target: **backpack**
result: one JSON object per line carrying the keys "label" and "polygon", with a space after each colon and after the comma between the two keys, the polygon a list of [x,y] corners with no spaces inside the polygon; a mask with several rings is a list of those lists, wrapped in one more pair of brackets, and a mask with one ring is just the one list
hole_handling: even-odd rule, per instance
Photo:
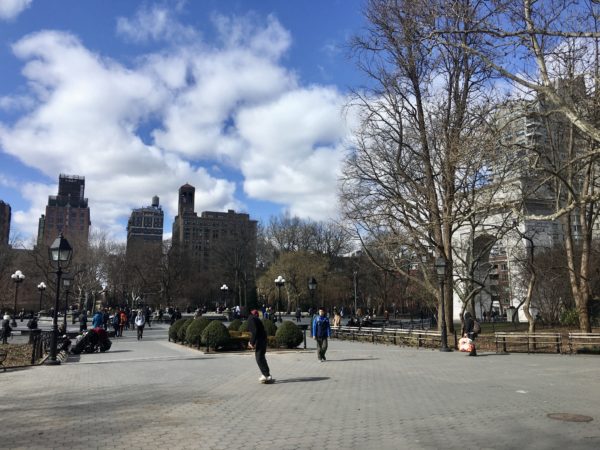
{"label": "backpack", "polygon": [[481,327],[480,323],[476,320],[474,320],[473,327],[473,333],[479,334],[481,331]]}

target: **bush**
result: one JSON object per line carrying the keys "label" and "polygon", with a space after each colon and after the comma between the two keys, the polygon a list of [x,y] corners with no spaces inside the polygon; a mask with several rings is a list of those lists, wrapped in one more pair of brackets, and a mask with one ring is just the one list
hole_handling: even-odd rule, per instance
{"label": "bush", "polygon": [[194,319],[189,319],[185,320],[185,321],[179,329],[178,328],[177,337],[179,342],[184,343],[186,342],[186,333],[187,329]]}
{"label": "bush", "polygon": [[267,319],[262,319],[262,322],[266,332],[267,336],[275,336],[277,329],[277,327],[271,320]]}
{"label": "bush", "polygon": [[188,319],[179,319],[174,324],[170,326],[168,335],[170,340],[174,342],[177,342],[178,338],[178,332],[179,330]]}
{"label": "bush", "polygon": [[199,346],[201,341],[201,337],[202,333],[206,327],[210,324],[211,320],[202,317],[193,320],[191,324],[187,327],[186,336],[186,341],[191,345],[195,346]]}
{"label": "bush", "polygon": [[229,325],[228,329],[231,331],[239,331],[240,326],[242,325],[242,321],[239,319],[234,319]]}
{"label": "bush", "polygon": [[278,328],[275,335],[277,342],[279,347],[291,348],[295,348],[303,342],[303,336],[302,332],[298,326],[294,323],[290,321],[284,321]]}
{"label": "bush", "polygon": [[207,345],[211,348],[218,349],[218,348],[226,346],[229,340],[230,340],[230,336],[228,331],[224,324],[219,321],[211,321],[211,323],[206,327],[202,333],[201,338],[203,345]]}
{"label": "bush", "polygon": [[239,328],[238,327],[238,331],[243,332],[248,332],[248,321],[247,320],[243,322],[242,322]]}
{"label": "bush", "polygon": [[577,311],[574,307],[573,309],[566,310],[561,314],[560,318],[560,322],[562,325],[569,326],[579,326],[579,316]]}

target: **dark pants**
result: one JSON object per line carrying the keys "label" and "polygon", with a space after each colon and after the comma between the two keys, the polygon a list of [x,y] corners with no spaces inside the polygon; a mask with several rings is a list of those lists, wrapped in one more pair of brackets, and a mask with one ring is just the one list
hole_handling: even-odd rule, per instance
{"label": "dark pants", "polygon": [[476,333],[468,333],[468,338],[472,340],[473,349],[469,354],[468,356],[477,356],[475,344]]}
{"label": "dark pants", "polygon": [[138,325],[137,328],[137,339],[139,340],[143,338],[143,335],[144,325]]}
{"label": "dark pants", "polygon": [[327,350],[328,346],[328,338],[324,337],[326,338],[318,338],[316,339],[317,343],[317,347],[318,359],[321,360],[325,360],[325,354]]}
{"label": "dark pants", "polygon": [[265,355],[267,348],[267,340],[258,340],[255,345],[255,358],[258,366],[262,374],[266,377],[270,376],[270,372],[269,367],[267,363]]}

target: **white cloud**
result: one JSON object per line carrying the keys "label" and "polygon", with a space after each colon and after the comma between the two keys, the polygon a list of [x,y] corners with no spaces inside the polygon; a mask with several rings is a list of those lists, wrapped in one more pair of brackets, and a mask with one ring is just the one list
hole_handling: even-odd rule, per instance
{"label": "white cloud", "polygon": [[[13,124],[0,124],[0,145],[5,151],[54,180],[59,173],[85,175],[86,195],[91,201],[93,226],[123,236],[123,223],[133,208],[149,204],[153,195],[159,195],[168,215],[176,215],[178,187],[187,182],[196,187],[196,211],[238,209],[244,205],[235,197],[236,182],[218,177],[235,170],[240,174],[244,191],[249,198],[273,202],[299,216],[320,219],[335,216],[337,212],[336,185],[348,130],[341,111],[346,98],[334,88],[321,86],[302,87],[294,72],[283,66],[280,60],[291,44],[291,36],[272,16],[262,21],[258,17],[228,18],[214,16],[214,23],[220,34],[215,45],[170,40],[169,48],[139,57],[128,66],[88,50],[76,36],[64,32],[44,31],[24,37],[12,47],[15,55],[24,61],[23,74],[29,86],[29,109]],[[175,29],[180,25],[172,15],[155,7],[141,11],[132,21],[119,20],[119,33],[132,39],[135,26],[140,33],[137,39],[168,39],[167,24]],[[23,198],[37,195],[29,211],[16,214],[19,225],[33,232],[48,195],[56,195],[55,185],[22,188]],[[228,171],[205,170],[216,165],[227,165]],[[156,34],[148,34],[152,24],[157,24]]]}
{"label": "white cloud", "polygon": [[14,19],[22,12],[30,6],[33,0],[0,0],[0,19],[5,20],[10,20]]}
{"label": "white cloud", "polygon": [[174,13],[181,9],[179,6],[172,10],[157,5],[143,7],[138,11],[133,19],[121,17],[117,19],[117,33],[129,40],[140,43],[154,41],[183,42],[193,40],[198,38],[198,34],[192,27],[184,26],[178,22]]}

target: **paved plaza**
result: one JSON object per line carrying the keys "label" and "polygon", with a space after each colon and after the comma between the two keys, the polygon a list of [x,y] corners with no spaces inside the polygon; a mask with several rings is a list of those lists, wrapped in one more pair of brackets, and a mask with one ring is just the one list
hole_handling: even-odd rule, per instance
{"label": "paved plaza", "polygon": [[[331,340],[326,363],[319,362],[314,351],[269,352],[267,356],[276,384],[260,385],[253,353],[206,354],[166,341],[166,325],[154,325],[139,343],[131,330],[124,338],[114,339],[110,352],[71,357],[60,367],[46,366],[0,373],[0,448],[233,449],[600,449],[600,358],[595,356],[541,355],[484,353],[475,359],[462,354]],[[591,416],[592,422],[565,422],[547,417],[555,412]]]}

